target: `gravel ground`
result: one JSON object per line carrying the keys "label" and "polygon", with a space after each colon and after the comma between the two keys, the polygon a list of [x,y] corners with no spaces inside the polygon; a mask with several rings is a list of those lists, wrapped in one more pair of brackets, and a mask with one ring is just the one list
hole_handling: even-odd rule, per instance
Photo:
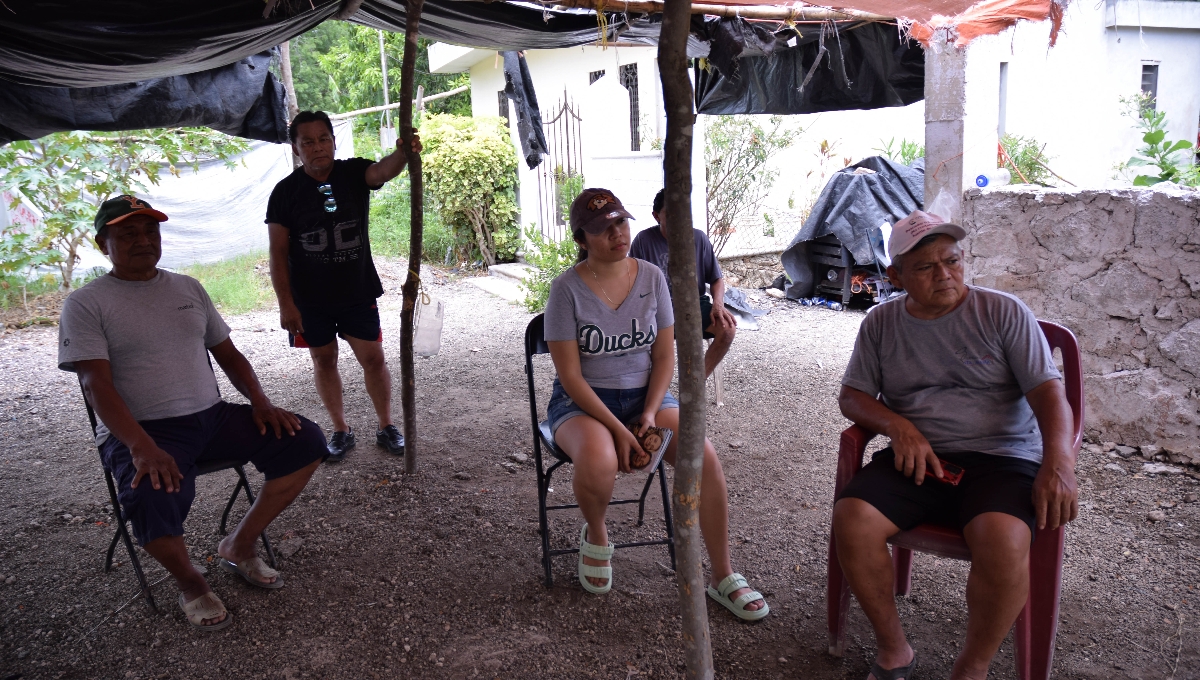
{"label": "gravel ground", "polygon": [[[0,335],[0,498],[8,508],[0,534],[0,678],[520,678],[663,678],[683,675],[676,591],[665,550],[659,547],[622,551],[614,561],[615,589],[605,597],[588,596],[578,587],[571,558],[556,558],[554,587],[541,586],[533,465],[512,463],[513,454],[531,454],[521,337],[531,315],[462,282],[426,274],[432,293],[448,304],[441,354],[418,362],[420,472],[405,478],[401,462],[365,441],[341,464],[322,467],[300,499],[269,530],[283,552],[284,590],[255,590],[220,570],[209,570],[213,587],[236,617],[232,627],[210,636],[193,632],[179,611],[170,581],[155,587],[162,614],[136,600],[136,583],[123,551],[112,574],[100,569],[111,530],[107,496],[74,377],[55,369],[56,328],[33,327]],[[773,614],[755,626],[741,623],[719,607],[709,611],[717,675],[723,678],[864,678],[874,643],[861,609],[851,609],[847,655],[837,660],[826,653],[824,578],[837,433],[845,426],[834,397],[862,313],[807,308],[762,299],[772,309],[757,332],[742,331],[725,363],[725,406],[710,408],[708,426],[729,478],[734,566],[768,597]],[[1055,676],[1065,678],[1199,678],[1200,503],[1191,502],[1199,483],[1187,475],[1144,476],[1135,461],[1114,460],[1094,448],[1080,462],[1082,516],[1069,530]],[[913,595],[900,601],[900,611],[923,662],[917,678],[946,677],[963,635],[965,564],[916,556]],[[230,318],[234,341],[251,360],[273,400],[329,426],[313,390],[308,358],[288,348],[271,310]],[[219,513],[232,485],[232,472],[201,478],[189,524],[189,545],[196,563],[212,564]],[[388,356],[398,355],[400,263],[386,263],[383,308]],[[657,535],[661,528],[656,488],[649,498],[646,527],[638,528],[628,506],[609,514],[616,541]],[[366,434],[373,424],[359,369],[346,352],[343,365],[351,422]],[[578,534],[577,516],[552,518],[554,544],[568,547]],[[1014,678],[1011,640],[993,664],[993,678]],[[570,498],[569,468],[555,477],[553,499]],[[543,401],[548,395],[548,358],[537,370]],[[617,491],[633,494],[643,477],[622,478]],[[143,555],[152,582],[165,573]]]}

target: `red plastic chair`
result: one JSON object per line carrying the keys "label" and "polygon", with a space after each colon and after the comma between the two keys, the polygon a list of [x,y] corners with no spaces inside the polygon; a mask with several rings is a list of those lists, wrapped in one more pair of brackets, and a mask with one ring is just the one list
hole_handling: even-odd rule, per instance
{"label": "red plastic chair", "polygon": [[[1046,680],[1050,677],[1058,619],[1064,532],[1061,527],[1053,531],[1038,531],[1031,547],[1029,567],[1030,573],[1030,590],[1028,599],[1015,624],[1016,664],[1020,680]],[[971,561],[970,551],[961,533],[955,529],[926,524],[898,534],[891,539],[896,595],[907,595],[911,587],[912,551],[918,551],[948,558]],[[1070,330],[1050,322],[1038,321],[1051,347],[1061,349],[1067,398],[1073,412],[1073,450],[1077,456],[1081,446],[1084,407],[1081,358],[1076,338]],[[829,546],[827,592],[827,612],[830,655],[841,657],[844,653],[846,621],[851,593],[837,557],[835,539],[831,530]],[[857,425],[846,429],[841,436],[834,498],[862,467],[862,457],[868,442],[875,434]]]}

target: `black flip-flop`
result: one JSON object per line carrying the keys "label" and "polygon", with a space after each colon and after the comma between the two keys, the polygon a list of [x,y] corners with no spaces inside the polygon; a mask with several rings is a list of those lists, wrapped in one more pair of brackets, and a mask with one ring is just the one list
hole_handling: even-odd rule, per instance
{"label": "black flip-flop", "polygon": [[873,664],[869,672],[874,676],[875,680],[907,680],[911,680],[913,672],[917,663],[917,656],[914,649],[913,660],[906,666],[898,667],[891,669],[884,669],[876,663]]}

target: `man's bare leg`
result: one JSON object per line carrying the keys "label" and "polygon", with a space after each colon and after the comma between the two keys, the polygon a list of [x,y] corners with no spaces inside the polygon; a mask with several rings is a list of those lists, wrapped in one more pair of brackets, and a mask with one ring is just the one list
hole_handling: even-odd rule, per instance
{"label": "man's bare leg", "polygon": [[[182,536],[162,536],[146,544],[142,547],[175,578],[186,602],[191,602],[209,592],[211,588],[202,574],[191,562]],[[202,625],[211,625],[221,622],[229,615],[227,611],[223,616],[203,620]]]}
{"label": "man's bare leg", "polygon": [[967,585],[968,623],[966,641],[952,671],[951,680],[985,680],[990,663],[1027,600],[1029,585],[1028,565],[1031,534],[1027,525],[1015,516],[990,511],[977,516],[964,528],[964,536],[972,552],[972,563]]}
{"label": "man's bare leg", "polygon": [[[317,460],[305,467],[288,475],[267,481],[250,509],[232,533],[221,540],[218,546],[218,555],[235,564],[257,555],[256,543],[260,535],[270,523],[286,508],[290,505],[306,485],[321,462]],[[263,582],[270,583],[276,579],[272,578]]]}
{"label": "man's bare leg", "polygon": [[382,430],[386,426],[393,424],[392,413],[392,380],[381,342],[364,340],[347,336],[346,339],[363,369],[366,389],[376,411],[379,423],[378,429]]}
{"label": "man's bare leg", "polygon": [[736,327],[724,327],[714,323],[704,331],[713,335],[714,339],[705,352],[704,361],[706,378],[712,375],[715,369],[728,353],[736,334]]}
{"label": "man's bare leg", "polygon": [[886,541],[900,529],[869,503],[856,498],[844,498],[835,503],[833,523],[838,559],[851,589],[875,631],[877,647],[876,661],[882,669],[891,669],[906,666],[912,661],[914,652],[906,640],[895,603],[893,563]]}
{"label": "man's bare leg", "polygon": [[336,339],[323,347],[310,348],[310,355],[313,359],[315,383],[318,394],[331,419],[333,430],[345,432],[350,430],[345,418],[343,396],[343,385],[338,368],[338,348]]}

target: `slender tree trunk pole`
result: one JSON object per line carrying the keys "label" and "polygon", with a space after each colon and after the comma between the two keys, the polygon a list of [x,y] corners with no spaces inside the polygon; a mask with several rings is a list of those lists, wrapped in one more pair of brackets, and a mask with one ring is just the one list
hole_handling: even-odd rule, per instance
{"label": "slender tree trunk pole", "polygon": [[664,147],[665,199],[675,330],[679,361],[679,400],[681,404],[673,494],[673,507],[677,570],[687,677],[694,680],[709,680],[714,677],[711,644],[707,622],[699,510],[705,431],[705,378],[699,296],[696,281],[697,268],[691,210],[691,164],[694,123],[692,86],[689,78],[686,50],[691,15],[689,0],[665,0],[658,53],[668,128]]}
{"label": "slender tree trunk pole", "polygon": [[[401,337],[401,373],[402,377],[401,396],[404,421],[405,449],[405,473],[410,474],[416,472],[417,436],[415,398],[414,333],[414,317],[420,280],[420,265],[422,258],[423,218],[423,184],[421,156],[408,147],[408,168],[411,192],[411,237],[408,261],[409,271],[402,289],[403,295]],[[400,109],[400,138],[406,145],[413,135],[413,103],[415,63],[418,55],[418,30],[424,0],[407,0],[405,46],[402,63],[401,86],[402,105]]]}
{"label": "slender tree trunk pole", "polygon": [[[293,73],[290,52],[290,41],[285,41],[280,46],[280,68],[284,87],[286,91],[286,102],[289,122],[295,118],[299,111],[298,102],[294,86]],[[300,158],[292,153],[293,169],[301,166]]]}

